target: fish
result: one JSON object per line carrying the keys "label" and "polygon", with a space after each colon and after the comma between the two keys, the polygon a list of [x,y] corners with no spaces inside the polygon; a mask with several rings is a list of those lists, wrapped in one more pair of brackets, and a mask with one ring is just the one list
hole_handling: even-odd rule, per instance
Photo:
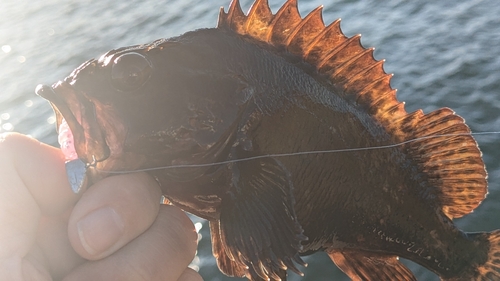
{"label": "fish", "polygon": [[51,86],[38,85],[35,93],[49,100],[54,109],[61,139],[71,138],[70,160],[85,163],[70,166],[85,173],[85,179],[78,177],[76,186],[90,184],[115,173],[145,171],[156,179],[170,203],[209,221],[213,252],[220,270],[227,275],[255,280],[287,280],[288,270],[302,276],[303,257],[318,251],[325,251],[336,266],[354,280],[416,280],[415,276],[398,258],[406,258],[436,273],[443,280],[500,280],[500,231],[468,233],[457,228],[452,220],[469,214],[485,199],[487,192],[487,173],[479,147],[464,119],[447,107],[427,113],[417,110],[408,114],[390,84],[391,75],[384,71],[383,62],[373,58],[373,48],[363,48],[359,35],[347,38],[340,29],[340,19],[325,27],[320,6],[302,19],[295,0],[288,0],[274,15],[265,0],[256,0],[245,15],[238,1],[233,0],[227,12],[221,7],[217,27],[192,31],[176,37],[115,49],[82,64],[63,80]]}

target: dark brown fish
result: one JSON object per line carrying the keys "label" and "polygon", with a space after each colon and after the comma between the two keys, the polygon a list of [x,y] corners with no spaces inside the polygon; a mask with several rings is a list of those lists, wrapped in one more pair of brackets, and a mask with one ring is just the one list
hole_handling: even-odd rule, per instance
{"label": "dark brown fish", "polygon": [[[50,100],[56,111],[58,123],[64,118],[73,132],[78,158],[91,165],[87,173],[91,182],[110,175],[105,171],[123,171],[177,165],[197,165],[148,171],[158,180],[166,196],[173,204],[210,221],[213,249],[220,269],[229,276],[245,276],[253,280],[286,280],[286,269],[301,273],[296,265],[304,264],[300,257],[321,250],[326,251],[338,267],[354,280],[415,280],[414,276],[397,258],[404,257],[433,271],[445,280],[500,280],[500,232],[484,233],[464,233],[453,225],[452,219],[466,215],[479,205],[487,193],[487,175],[480,151],[463,119],[446,107],[424,115],[421,110],[407,113],[389,83],[391,76],[384,72],[381,62],[373,58],[373,50],[361,47],[359,36],[344,37],[337,20],[325,28],[319,7],[302,19],[298,13],[296,0],[288,0],[274,16],[266,1],[257,0],[246,16],[241,10],[238,1],[233,1],[227,13],[221,10],[218,27],[190,32],[178,37],[158,40],[149,44],[116,49],[83,64],[64,80],[51,87],[39,85],[37,93]],[[334,150],[349,149],[345,152],[300,154],[296,152]],[[359,150],[355,149],[379,146],[387,148]]]}

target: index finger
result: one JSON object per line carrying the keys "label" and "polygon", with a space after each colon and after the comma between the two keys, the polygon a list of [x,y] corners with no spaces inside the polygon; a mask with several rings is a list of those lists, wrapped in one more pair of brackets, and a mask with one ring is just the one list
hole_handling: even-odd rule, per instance
{"label": "index finger", "polygon": [[[66,174],[64,157],[60,150],[40,142],[37,140],[27,136],[15,133],[0,135],[0,171],[1,173],[0,188],[2,195],[6,192],[20,192],[21,187],[27,189],[39,207],[41,212],[48,215],[58,213],[68,209],[75,203],[78,198],[71,190]],[[2,196],[1,200],[7,200],[12,201],[12,198]]]}

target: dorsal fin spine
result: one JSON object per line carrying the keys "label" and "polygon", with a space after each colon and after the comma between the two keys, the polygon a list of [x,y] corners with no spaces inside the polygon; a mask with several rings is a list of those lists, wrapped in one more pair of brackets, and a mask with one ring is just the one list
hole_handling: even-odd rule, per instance
{"label": "dorsal fin spine", "polygon": [[[370,49],[366,49],[358,54],[354,56],[353,56],[345,61],[340,63],[337,67],[337,68],[332,71],[334,72],[329,73],[330,76],[334,76],[338,75],[344,71],[345,69],[354,64],[363,57],[367,55],[371,57],[372,59],[373,55],[372,56],[374,48],[368,48]],[[358,73],[366,70],[362,68],[361,68],[360,68]],[[368,67],[370,68],[373,66],[371,65]],[[354,73],[355,76],[357,73]]]}
{"label": "dorsal fin spine", "polygon": [[289,1],[282,7],[278,11],[275,17],[275,20],[272,24],[272,28],[269,42],[273,45],[280,47],[287,47],[282,44],[285,40],[295,28],[303,20],[300,16],[299,11],[297,5],[297,1],[293,0],[294,1]]}
{"label": "dorsal fin spine", "polygon": [[239,0],[232,0],[228,13],[228,17],[229,27],[238,32],[242,32],[246,31],[243,28],[241,19],[246,17],[241,8],[241,6]]}
{"label": "dorsal fin spine", "polygon": [[[348,89],[353,87],[353,84],[357,83],[358,79],[360,79],[367,76],[369,72],[376,71],[378,71],[374,68],[381,68],[383,73],[383,68],[382,66],[384,62],[384,60],[381,60],[376,63],[354,74],[352,78],[347,81],[346,86],[347,90]],[[385,73],[383,74],[378,76],[379,77],[386,75]],[[376,77],[378,77],[377,76],[373,76]]]}
{"label": "dorsal fin spine", "polygon": [[244,29],[246,33],[261,40],[265,40],[265,33],[270,29],[269,24],[273,17],[272,13],[269,7],[267,0],[256,0],[251,7],[249,11],[244,25]]}
{"label": "dorsal fin spine", "polygon": [[335,56],[336,54],[342,50],[348,45],[352,43],[354,41],[359,40],[360,35],[359,34],[357,35],[352,37],[345,41],[334,49],[330,51],[316,64],[320,72],[322,72],[322,68],[326,65],[329,65],[326,63],[330,62],[331,58]]}
{"label": "dorsal fin spine", "polygon": [[369,92],[375,88],[379,84],[385,84],[385,80],[390,80],[391,76],[392,77],[389,73],[389,75],[382,76],[378,78],[373,80],[370,84],[367,84],[364,88],[360,89],[360,90],[356,97],[356,102],[359,104],[365,102],[361,102],[360,99],[365,98],[369,98],[370,96]]}
{"label": "dorsal fin spine", "polygon": [[[389,114],[395,114],[397,112],[401,112],[399,111],[404,110],[404,102],[401,102],[399,103],[395,105],[394,105],[385,111]],[[396,91],[395,89],[394,91]]]}
{"label": "dorsal fin spine", "polygon": [[298,33],[302,27],[306,23],[305,20],[302,20],[299,24],[295,26],[292,32],[290,32],[290,33],[285,40],[284,43],[285,46],[289,46],[291,41],[296,35]]}
{"label": "dorsal fin spine", "polygon": [[227,15],[227,20],[230,24],[232,21],[232,19],[235,14],[236,14],[235,9],[236,11],[239,7],[239,10],[241,10],[240,3],[239,5],[239,0],[232,0],[230,3]]}
{"label": "dorsal fin spine", "polygon": [[227,24],[226,24],[228,20],[227,19],[227,14],[225,12],[224,7],[220,7],[219,12],[218,19],[217,28],[223,28],[221,27],[228,28]]}
{"label": "dorsal fin spine", "polygon": [[263,6],[261,5],[265,5],[266,9],[269,6],[267,0],[256,0],[251,6],[248,13],[247,14],[247,18],[246,23],[248,28],[249,21],[250,22],[258,15],[256,15],[259,9],[262,9]]}
{"label": "dorsal fin spine", "polygon": [[385,92],[381,92],[379,96],[370,104],[370,110],[375,113],[378,113],[373,115],[382,114],[386,112],[387,112],[388,108],[391,108],[400,104],[401,103],[393,104],[389,104],[388,100],[395,99],[394,97],[395,91],[394,89],[390,89],[390,90]]}
{"label": "dorsal fin spine", "polygon": [[284,7],[282,7],[276,14],[272,19],[272,20],[270,23],[269,29],[267,31],[265,35],[265,42],[267,42],[271,41],[272,36],[274,33],[274,28],[276,24],[281,18],[283,15],[284,11]]}
{"label": "dorsal fin spine", "polygon": [[300,32],[303,27],[309,23],[309,21],[316,19],[317,21],[318,17],[321,22],[323,27],[324,27],[323,21],[322,18],[322,11],[323,7],[319,6],[308,14],[295,28],[295,30],[290,34],[285,43],[286,46],[289,46],[291,44],[292,40],[296,38],[296,35]]}
{"label": "dorsal fin spine", "polygon": [[327,49],[330,50],[342,42],[348,39],[342,32],[340,28],[340,21],[335,22],[337,23],[332,24],[327,28],[326,28],[325,32],[322,37],[313,44],[309,45],[306,61],[314,65],[325,55],[323,50]]}
{"label": "dorsal fin spine", "polygon": [[327,33],[331,32],[334,27],[339,33],[340,31],[340,23],[341,19],[337,19],[325,28],[312,40],[304,51],[304,57],[306,61],[308,61],[308,57],[310,52],[313,47],[313,46],[317,45],[319,41],[323,40]]}

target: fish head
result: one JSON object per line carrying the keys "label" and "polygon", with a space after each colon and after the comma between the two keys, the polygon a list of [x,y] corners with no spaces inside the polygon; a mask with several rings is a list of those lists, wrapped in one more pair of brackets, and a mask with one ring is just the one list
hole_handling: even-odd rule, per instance
{"label": "fish head", "polygon": [[[50,101],[56,114],[57,128],[65,121],[73,135],[77,157],[90,166],[87,172],[93,182],[109,175],[109,171],[133,171],[141,169],[153,169],[165,166],[209,163],[225,157],[233,137],[242,102],[234,102],[233,95],[239,86],[237,81],[223,68],[212,67],[220,58],[206,53],[203,47],[191,47],[191,44],[174,39],[160,39],[149,44],[122,48],[107,52],[98,59],[92,59],[79,66],[67,77],[51,86],[39,85],[36,90],[37,94]],[[164,177],[179,181],[185,181],[202,176],[208,168],[183,170],[175,169],[162,172]]]}

